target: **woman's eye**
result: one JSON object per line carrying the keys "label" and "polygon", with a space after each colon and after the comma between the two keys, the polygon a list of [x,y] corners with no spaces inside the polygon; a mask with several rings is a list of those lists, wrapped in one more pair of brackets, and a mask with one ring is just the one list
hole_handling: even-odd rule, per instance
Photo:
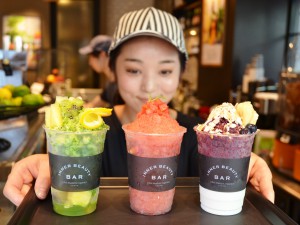
{"label": "woman's eye", "polygon": [[127,73],[134,74],[138,74],[141,72],[139,70],[133,69],[127,69],[127,71],[126,69]]}
{"label": "woman's eye", "polygon": [[159,73],[162,75],[166,76],[172,73],[172,71],[170,70],[163,70]]}

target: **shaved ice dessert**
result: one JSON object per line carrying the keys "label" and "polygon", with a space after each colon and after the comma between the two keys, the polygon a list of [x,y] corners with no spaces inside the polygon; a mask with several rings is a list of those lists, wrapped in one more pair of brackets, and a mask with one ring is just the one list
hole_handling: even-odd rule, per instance
{"label": "shaved ice dessert", "polygon": [[200,124],[194,128],[196,132],[198,141],[199,167],[200,185],[199,185],[201,208],[210,213],[218,215],[233,215],[239,213],[242,209],[247,179],[249,163],[252,149],[253,141],[257,130],[256,123],[258,116],[250,102],[245,102],[234,105],[228,103],[224,103],[213,109],[204,124]]}
{"label": "shaved ice dessert", "polygon": [[147,102],[142,108],[135,121],[122,127],[125,132],[128,155],[128,167],[130,206],[132,210],[138,213],[146,215],[157,215],[164,214],[170,211],[172,206],[175,189],[175,182],[177,174],[177,158],[180,153],[180,149],[183,136],[187,128],[180,126],[176,120],[170,117],[169,109],[167,105],[159,99],[154,99]]}
{"label": "shaved ice dessert", "polygon": [[255,125],[258,118],[258,115],[253,108],[252,104],[249,102],[245,102],[241,103],[237,103],[234,107],[231,103],[224,103],[215,107],[211,112],[208,117],[205,123],[197,126],[196,130],[207,132],[213,134],[245,134],[249,132],[255,131]]}
{"label": "shaved ice dessert", "polygon": [[49,157],[51,176],[51,190],[53,206],[54,211],[61,215],[70,216],[79,216],[88,214],[94,211],[96,208],[98,197],[101,167],[102,155],[106,133],[109,128],[104,122],[102,117],[111,115],[111,109],[103,108],[83,108],[83,100],[80,98],[57,97],[55,102],[48,107],[45,112],[45,127],[47,142],[47,148]]}

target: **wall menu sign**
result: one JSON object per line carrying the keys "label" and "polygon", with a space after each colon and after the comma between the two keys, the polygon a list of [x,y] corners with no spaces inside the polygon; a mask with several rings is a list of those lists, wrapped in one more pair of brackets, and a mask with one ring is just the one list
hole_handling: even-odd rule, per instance
{"label": "wall menu sign", "polygon": [[223,62],[223,52],[225,32],[225,18],[226,0],[203,0],[203,17],[201,45],[201,64],[204,66],[222,66]]}

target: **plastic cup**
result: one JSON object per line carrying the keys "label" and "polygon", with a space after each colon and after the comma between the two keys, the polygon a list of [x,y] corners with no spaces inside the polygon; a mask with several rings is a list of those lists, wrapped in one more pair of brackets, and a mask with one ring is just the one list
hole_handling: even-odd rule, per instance
{"label": "plastic cup", "polygon": [[134,211],[140,214],[147,215],[160,215],[169,212],[171,209],[175,192],[175,184],[177,173],[177,161],[183,136],[187,129],[183,127],[178,133],[162,134],[150,134],[138,132],[134,132],[127,129],[127,124],[122,127],[125,132],[127,149],[129,190],[130,207]]}
{"label": "plastic cup", "polygon": [[53,130],[45,128],[47,143],[47,148],[49,156],[51,177],[51,189],[53,208],[56,213],[66,216],[80,216],[92,213],[96,209],[98,197],[100,181],[100,177],[102,158],[102,154],[107,130],[82,132],[69,132]]}
{"label": "plastic cup", "polygon": [[201,208],[205,211],[217,215],[234,215],[241,212],[244,200],[247,181],[248,169],[255,133],[243,135],[236,135],[210,134],[206,132],[198,131],[195,128],[198,142],[199,164],[199,170],[200,182],[199,187]]}

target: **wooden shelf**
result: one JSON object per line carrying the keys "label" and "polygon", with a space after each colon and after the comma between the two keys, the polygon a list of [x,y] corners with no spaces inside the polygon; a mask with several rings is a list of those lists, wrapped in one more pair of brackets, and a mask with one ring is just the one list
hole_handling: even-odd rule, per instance
{"label": "wooden shelf", "polygon": [[197,0],[199,1],[191,2],[193,3],[184,4],[180,6],[175,8],[173,11],[174,13],[180,11],[185,11],[197,8],[197,7],[201,7],[201,1]]}

